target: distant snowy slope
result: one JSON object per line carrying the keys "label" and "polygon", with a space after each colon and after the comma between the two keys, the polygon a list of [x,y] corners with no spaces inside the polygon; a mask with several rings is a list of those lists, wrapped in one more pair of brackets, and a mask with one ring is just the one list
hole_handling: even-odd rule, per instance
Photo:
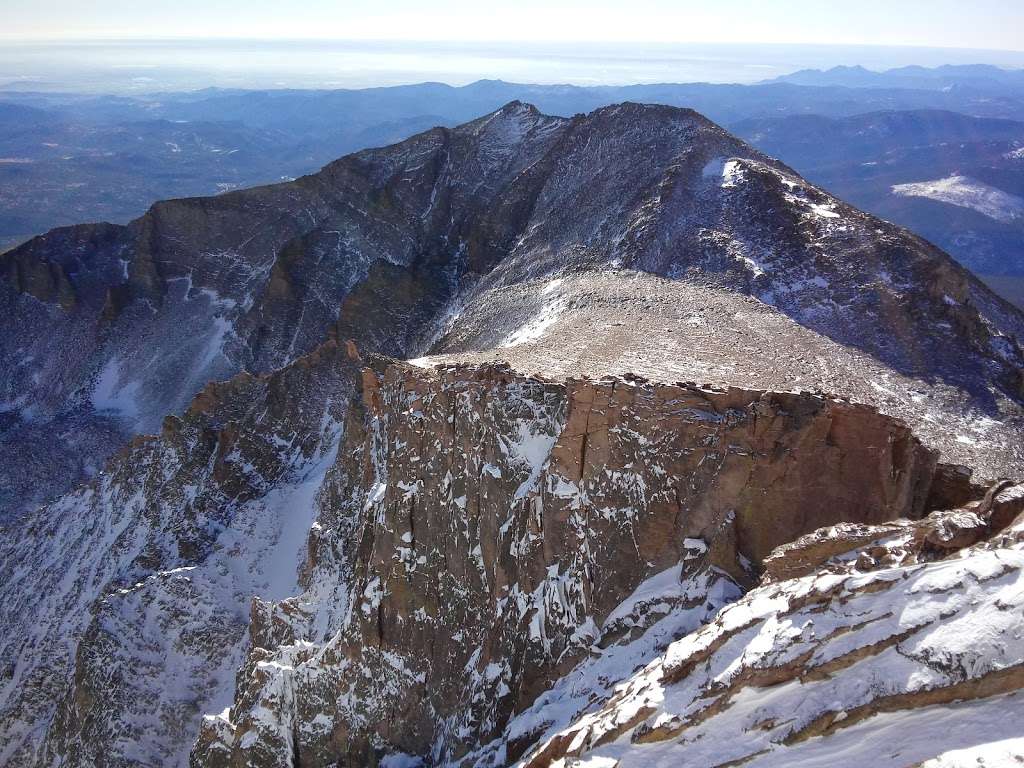
{"label": "distant snowy slope", "polygon": [[1024,219],[1024,198],[1013,195],[974,179],[958,175],[932,181],[900,184],[892,186],[892,192],[897,195],[922,197],[974,210],[999,222],[1010,223]]}

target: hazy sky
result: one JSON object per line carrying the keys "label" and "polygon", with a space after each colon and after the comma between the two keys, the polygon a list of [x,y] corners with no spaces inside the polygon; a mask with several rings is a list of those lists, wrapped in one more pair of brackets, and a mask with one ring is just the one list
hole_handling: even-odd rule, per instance
{"label": "hazy sky", "polygon": [[511,0],[502,3],[473,0],[172,0],[0,0],[0,36],[8,38],[103,37],[229,37],[439,40],[638,41],[907,45],[1024,50],[1024,0],[580,0]]}

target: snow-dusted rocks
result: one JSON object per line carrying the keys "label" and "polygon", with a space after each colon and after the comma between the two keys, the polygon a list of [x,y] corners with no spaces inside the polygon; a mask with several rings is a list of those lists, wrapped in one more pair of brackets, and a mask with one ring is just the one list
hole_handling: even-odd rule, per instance
{"label": "snow-dusted rocks", "polygon": [[[806,748],[869,726],[871,702],[942,691],[1013,668],[1016,645],[950,642],[966,672],[936,651],[970,611],[1016,605],[987,567],[1017,546],[998,530],[1021,502],[1019,486],[998,486],[987,496],[971,481],[1021,476],[1022,317],[931,245],[840,202],[689,110],[625,104],[564,120],[515,103],[473,122],[343,158],[303,180],[211,198],[162,202],[129,227],[89,226],[58,230],[0,257],[0,508],[9,514],[0,543],[0,738],[3,763],[34,765],[180,765],[258,765],[481,765],[568,760],[579,751],[594,766],[635,758],[642,721],[654,737],[721,714],[705,694],[755,707],[747,678],[767,685],[770,664],[885,631],[905,632],[904,614],[921,616],[933,643],[901,666],[913,674],[876,691],[849,677],[844,730],[822,679],[803,706],[780,671],[778,695],[800,726],[767,717],[754,746],[776,756],[790,735]],[[738,677],[701,667],[663,684],[679,691],[680,711],[643,687],[671,643],[675,660],[706,651]],[[836,636],[792,632],[787,616],[812,621],[789,594],[814,596]],[[954,614],[935,613],[928,599],[948,572]],[[859,626],[833,590],[843,588],[873,622]],[[906,611],[888,617],[871,598],[889,589]],[[737,753],[752,743],[745,725],[724,719]],[[1008,706],[980,681],[978,708]],[[1013,613],[983,625],[1014,636]],[[977,556],[975,571],[934,571]],[[653,746],[677,761],[674,736]],[[946,740],[945,752],[978,745]]]}
{"label": "snow-dusted rocks", "polygon": [[359,366],[333,341],[269,377],[241,376],[203,389],[182,418],[168,417],[159,436],[140,438],[118,455],[94,481],[10,525],[0,543],[4,598],[0,603],[0,660],[0,765],[183,765],[201,713],[227,705],[247,638],[248,616],[253,596],[279,600],[294,592],[320,484],[335,455],[344,408],[358,381]]}
{"label": "snow-dusted rocks", "polygon": [[[362,408],[351,412],[311,541],[303,595],[253,612],[253,647],[239,677],[236,699],[230,710],[207,719],[193,759],[198,764],[325,764],[362,765],[394,751],[445,765],[475,751],[480,765],[505,765],[554,724],[587,706],[590,700],[557,680],[568,673],[599,698],[615,674],[622,675],[655,650],[652,638],[626,649],[648,629],[663,640],[695,629],[756,579],[763,558],[794,534],[843,520],[878,523],[923,512],[935,460],[902,425],[867,408],[819,396],[705,389],[618,379],[559,383],[523,377],[504,367],[451,367],[432,370],[397,365],[366,377]],[[534,714],[505,735],[510,719],[526,709]]]}
{"label": "snow-dusted rocks", "polygon": [[1024,759],[1018,721],[1024,702],[1024,516],[974,546],[931,551],[920,531],[958,517],[981,522],[973,511],[938,512],[925,521],[819,531],[788,548],[790,552],[817,547],[822,541],[845,542],[801,577],[763,584],[720,612],[706,627],[668,646],[657,659],[618,686],[608,701],[548,738],[523,758],[522,766],[729,766],[919,765],[1016,765]]}

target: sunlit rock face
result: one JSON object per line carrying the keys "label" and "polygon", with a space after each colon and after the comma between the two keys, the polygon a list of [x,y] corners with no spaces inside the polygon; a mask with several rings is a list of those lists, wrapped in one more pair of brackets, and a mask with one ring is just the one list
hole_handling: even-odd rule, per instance
{"label": "sunlit rock face", "polygon": [[[364,375],[362,406],[351,412],[311,541],[304,594],[276,605],[256,604],[251,628],[254,646],[240,674],[236,702],[226,714],[207,720],[194,757],[196,763],[279,765],[294,754],[301,764],[358,764],[391,750],[449,763],[501,736],[513,715],[531,707],[560,677],[620,655],[635,663],[630,643],[666,619],[674,632],[692,631],[756,581],[766,555],[797,533],[851,518],[867,524],[922,514],[936,459],[903,425],[862,406],[818,396],[712,389],[617,379],[553,382],[522,377],[506,367],[442,367],[436,370],[394,366]],[[526,747],[533,730],[512,740],[504,755]],[[590,675],[597,696],[602,676]]]}

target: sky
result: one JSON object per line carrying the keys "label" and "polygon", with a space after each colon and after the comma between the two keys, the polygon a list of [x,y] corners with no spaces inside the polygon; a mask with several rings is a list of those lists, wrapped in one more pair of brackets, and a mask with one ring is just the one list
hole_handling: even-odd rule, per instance
{"label": "sky", "polygon": [[1024,51],[1024,0],[627,0],[509,0],[500,3],[483,0],[361,0],[107,0],[0,0],[0,38],[10,40],[70,38],[224,38],[491,41],[592,41],[924,46]]}

